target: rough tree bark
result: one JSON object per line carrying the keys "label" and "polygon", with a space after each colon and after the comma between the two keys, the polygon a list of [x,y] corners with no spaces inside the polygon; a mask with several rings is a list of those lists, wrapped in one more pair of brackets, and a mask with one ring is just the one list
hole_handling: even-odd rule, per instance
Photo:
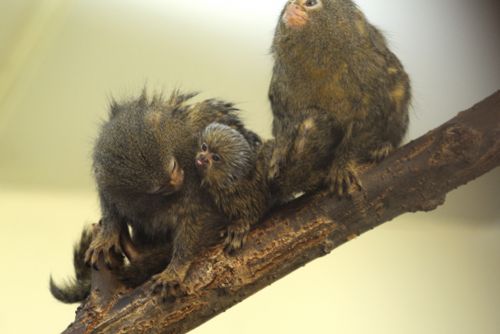
{"label": "rough tree bark", "polygon": [[365,190],[354,193],[351,200],[338,200],[321,193],[299,199],[271,213],[258,228],[252,231],[245,247],[236,257],[226,257],[220,246],[210,249],[195,261],[188,275],[187,281],[194,293],[169,303],[162,304],[159,299],[149,296],[150,283],[131,291],[124,290],[112,297],[108,292],[118,286],[107,273],[94,273],[93,282],[94,291],[90,298],[78,309],[75,322],[63,333],[185,333],[308,262],[331,252],[334,248],[379,225],[407,212],[431,211],[443,203],[448,192],[476,178],[500,165],[500,95],[499,91],[436,129],[402,147],[377,166],[367,166],[360,176]]}

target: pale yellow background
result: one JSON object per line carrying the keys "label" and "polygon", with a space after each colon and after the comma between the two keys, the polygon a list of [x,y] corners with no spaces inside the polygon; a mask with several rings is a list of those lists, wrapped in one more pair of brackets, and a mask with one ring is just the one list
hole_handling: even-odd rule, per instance
{"label": "pale yellow background", "polygon": [[[71,274],[71,248],[84,224],[94,222],[100,215],[90,170],[90,152],[99,124],[106,114],[110,95],[120,97],[138,93],[145,83],[153,89],[168,89],[179,86],[238,102],[248,126],[269,138],[271,115],[266,96],[272,63],[268,52],[275,24],[284,1],[266,0],[162,0],[0,0],[0,291],[0,333],[58,333],[72,321],[76,305],[63,305],[52,299],[48,291],[48,278],[51,273],[59,280]],[[500,334],[500,172],[497,170],[448,195],[447,204],[432,213],[405,215],[368,233],[288,276],[197,329],[194,333],[411,333]],[[496,0],[438,0],[434,1],[360,0],[359,4],[371,20],[383,29],[411,75],[414,88],[414,98],[409,139],[415,138],[500,88],[500,11]]]}

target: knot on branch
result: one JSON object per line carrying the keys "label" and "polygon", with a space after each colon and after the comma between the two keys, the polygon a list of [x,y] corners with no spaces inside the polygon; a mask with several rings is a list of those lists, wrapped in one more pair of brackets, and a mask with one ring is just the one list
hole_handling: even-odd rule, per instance
{"label": "knot on branch", "polygon": [[424,199],[424,200],[416,204],[414,208],[414,212],[422,211],[426,212],[434,210],[438,207],[445,203],[446,196],[444,195],[440,197],[432,198]]}
{"label": "knot on branch", "polygon": [[446,128],[441,131],[438,141],[439,147],[434,154],[429,158],[429,163],[432,167],[459,161],[468,163],[477,159],[478,155],[478,149],[482,141],[482,134],[475,129],[462,125],[464,124],[451,123],[446,126]]}

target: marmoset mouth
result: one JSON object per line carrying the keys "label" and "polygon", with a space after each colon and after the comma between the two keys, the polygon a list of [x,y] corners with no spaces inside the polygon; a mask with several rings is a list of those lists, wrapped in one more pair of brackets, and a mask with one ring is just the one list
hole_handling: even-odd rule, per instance
{"label": "marmoset mouth", "polygon": [[203,169],[207,167],[208,163],[207,159],[204,157],[197,157],[195,160],[195,164],[198,169]]}

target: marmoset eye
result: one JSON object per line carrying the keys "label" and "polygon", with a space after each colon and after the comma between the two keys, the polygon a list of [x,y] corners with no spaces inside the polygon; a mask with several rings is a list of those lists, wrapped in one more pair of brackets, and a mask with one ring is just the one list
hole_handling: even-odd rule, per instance
{"label": "marmoset eye", "polygon": [[305,6],[309,7],[313,7],[317,5],[318,3],[318,1],[316,0],[308,0],[305,2]]}
{"label": "marmoset eye", "polygon": [[218,154],[214,154],[212,157],[213,161],[217,162],[221,160],[221,158]]}
{"label": "marmoset eye", "polygon": [[207,144],[203,143],[201,146],[202,151],[206,152],[208,149],[208,148]]}

